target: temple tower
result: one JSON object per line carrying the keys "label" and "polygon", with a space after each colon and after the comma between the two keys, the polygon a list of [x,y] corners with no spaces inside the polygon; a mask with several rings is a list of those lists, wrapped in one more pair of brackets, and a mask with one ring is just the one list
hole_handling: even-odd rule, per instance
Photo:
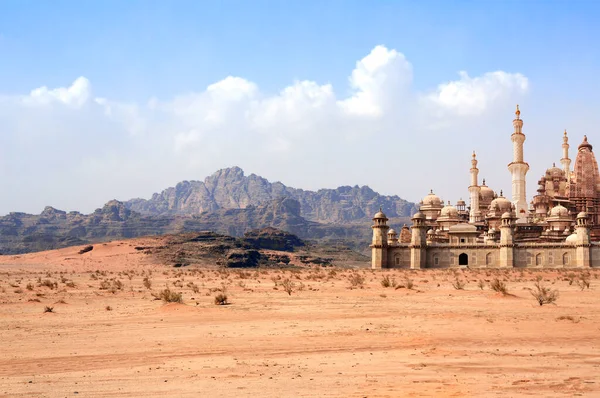
{"label": "temple tower", "polygon": [[413,223],[410,250],[411,251],[410,264],[411,269],[420,269],[426,267],[426,245],[427,247],[426,239],[427,227],[425,224],[426,216],[418,211],[412,218]]}
{"label": "temple tower", "polygon": [[561,164],[565,173],[565,177],[567,178],[567,183],[570,182],[570,168],[571,160],[569,157],[569,149],[570,145],[568,144],[568,140],[567,131],[565,130],[564,132],[562,148],[563,150],[563,156],[561,159]]}
{"label": "temple tower", "polygon": [[514,267],[514,241],[513,218],[513,214],[507,212],[502,215],[501,219],[500,232],[500,267]]}
{"label": "temple tower", "polygon": [[520,118],[520,111],[518,105],[515,113],[516,117],[513,121],[514,133],[510,136],[513,143],[513,161],[507,166],[512,176],[512,201],[516,209],[516,215],[518,222],[527,222],[527,209],[528,209],[526,197],[526,175],[529,169],[529,165],[523,160],[523,145],[526,138],[522,131],[523,122]]}
{"label": "temple tower", "polygon": [[373,232],[372,243],[370,246],[372,249],[372,269],[379,269],[387,267],[388,235],[389,226],[387,224],[388,219],[384,213],[382,212],[380,207],[379,213],[378,211],[373,218],[374,223],[372,226]]}
{"label": "temple tower", "polygon": [[480,221],[479,201],[480,189],[478,185],[478,175],[479,171],[477,167],[478,162],[476,158],[476,153],[473,151],[471,163],[472,166],[470,170],[471,178],[471,183],[468,189],[470,196],[470,205],[469,222],[474,223]]}

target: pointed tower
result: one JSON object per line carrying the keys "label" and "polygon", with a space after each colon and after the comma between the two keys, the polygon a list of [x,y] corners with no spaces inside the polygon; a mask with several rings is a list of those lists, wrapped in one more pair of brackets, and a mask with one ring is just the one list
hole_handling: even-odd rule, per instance
{"label": "pointed tower", "polygon": [[568,138],[566,129],[565,128],[563,139],[562,150],[563,148],[563,156],[561,160],[561,164],[565,173],[565,177],[567,178],[567,182],[570,182],[570,168],[571,160],[569,157],[569,149],[570,145],[568,143]]}
{"label": "pointed tower", "polygon": [[515,113],[516,117],[513,121],[514,133],[510,136],[513,143],[513,161],[507,166],[512,176],[512,201],[516,209],[516,215],[518,222],[526,222],[527,218],[526,182],[526,175],[529,169],[529,165],[523,160],[523,145],[526,138],[522,131],[523,122],[520,118],[520,111],[518,105]]}
{"label": "pointed tower", "polygon": [[479,201],[480,189],[478,185],[478,173],[479,171],[477,167],[478,162],[476,158],[476,153],[473,151],[471,163],[472,166],[470,170],[471,178],[471,183],[468,189],[470,196],[470,207],[469,222],[474,223],[480,221]]}

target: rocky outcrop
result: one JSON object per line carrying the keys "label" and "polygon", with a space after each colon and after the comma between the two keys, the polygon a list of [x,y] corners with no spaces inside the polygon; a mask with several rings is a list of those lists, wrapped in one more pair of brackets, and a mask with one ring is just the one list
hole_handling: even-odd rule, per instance
{"label": "rocky outcrop", "polygon": [[334,223],[360,222],[369,221],[371,217],[381,206],[389,217],[408,217],[417,211],[416,205],[398,197],[380,195],[367,186],[343,186],[336,189],[322,189],[315,192],[288,187],[279,182],[272,183],[265,179],[254,174],[246,176],[239,166],[220,170],[208,177],[203,181],[185,181],[154,195],[149,200],[141,199],[133,199],[124,203],[128,208],[142,214],[153,215],[192,215],[224,209],[245,209],[252,206],[259,206],[280,198],[291,198],[298,202],[301,216],[311,221]]}

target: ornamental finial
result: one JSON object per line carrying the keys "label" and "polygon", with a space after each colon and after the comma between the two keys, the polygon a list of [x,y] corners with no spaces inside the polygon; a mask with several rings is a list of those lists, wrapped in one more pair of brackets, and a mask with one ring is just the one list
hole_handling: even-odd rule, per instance
{"label": "ornamental finial", "polygon": [[516,111],[515,114],[517,119],[521,118],[520,117],[520,113],[519,106],[517,103],[516,107]]}

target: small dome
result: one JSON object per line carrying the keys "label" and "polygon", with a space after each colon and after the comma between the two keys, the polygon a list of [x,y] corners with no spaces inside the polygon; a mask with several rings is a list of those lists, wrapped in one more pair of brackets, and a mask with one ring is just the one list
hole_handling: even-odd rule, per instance
{"label": "small dome", "polygon": [[397,235],[396,231],[393,229],[391,229],[388,231],[388,235]]}
{"label": "small dome", "polygon": [[508,212],[510,213],[512,210],[512,204],[509,200],[502,196],[501,196],[491,201],[490,210],[494,210],[497,208],[501,214]]}
{"label": "small dome", "polygon": [[431,191],[426,197],[424,197],[422,201],[423,205],[428,206],[442,207],[443,205],[441,199]]}
{"label": "small dome", "polygon": [[440,213],[440,217],[455,218],[459,217],[458,216],[458,210],[453,206],[449,204],[442,208]]}
{"label": "small dome", "polygon": [[512,214],[510,212],[506,212],[502,214],[502,219],[512,219]]}
{"label": "small dome", "polygon": [[373,219],[383,219],[387,220],[387,216],[381,211],[381,207],[379,211],[374,215]]}
{"label": "small dome", "polygon": [[563,178],[565,174],[563,170],[555,166],[555,164],[553,164],[553,167],[546,170],[546,177],[549,178],[553,178],[557,177],[559,178]]}
{"label": "small dome", "polygon": [[551,209],[550,214],[551,217],[557,217],[564,218],[569,217],[569,214],[568,209],[563,206],[559,204]]}
{"label": "small dome", "polygon": [[412,219],[424,219],[426,218],[424,214],[420,212],[417,212],[417,213],[413,215]]}
{"label": "small dome", "polygon": [[483,184],[480,187],[480,196],[483,201],[491,201],[493,200],[495,195],[494,194],[493,190],[486,185],[484,180]]}
{"label": "small dome", "polygon": [[580,212],[577,216],[577,218],[587,218],[588,216],[589,215],[585,212]]}
{"label": "small dome", "polygon": [[577,235],[575,232],[567,237],[565,241],[568,243],[576,243],[577,241]]}
{"label": "small dome", "polygon": [[427,232],[427,235],[434,235],[434,233],[433,229],[429,229]]}
{"label": "small dome", "polygon": [[457,206],[466,206],[466,202],[463,200],[461,199],[457,201]]}

